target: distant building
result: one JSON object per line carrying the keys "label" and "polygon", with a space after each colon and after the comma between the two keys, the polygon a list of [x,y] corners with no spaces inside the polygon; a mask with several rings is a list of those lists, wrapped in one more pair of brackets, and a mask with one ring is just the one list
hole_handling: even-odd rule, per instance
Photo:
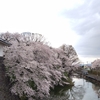
{"label": "distant building", "polygon": [[88,74],[88,70],[87,69],[83,69],[82,72],[84,75]]}

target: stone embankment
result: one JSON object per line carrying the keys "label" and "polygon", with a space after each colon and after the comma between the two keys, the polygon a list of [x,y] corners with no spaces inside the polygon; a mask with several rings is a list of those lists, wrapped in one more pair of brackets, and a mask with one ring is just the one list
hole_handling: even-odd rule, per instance
{"label": "stone embankment", "polygon": [[8,79],[5,74],[5,69],[3,64],[3,60],[4,59],[0,58],[0,100],[21,100],[16,96],[12,95],[10,91],[9,83]]}

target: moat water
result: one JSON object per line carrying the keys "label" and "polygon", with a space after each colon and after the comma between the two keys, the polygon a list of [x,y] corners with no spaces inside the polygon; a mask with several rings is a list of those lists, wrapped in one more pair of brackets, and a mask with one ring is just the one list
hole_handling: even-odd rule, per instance
{"label": "moat water", "polygon": [[57,90],[51,94],[51,97],[47,100],[100,100],[100,99],[98,95],[100,92],[100,86],[94,84],[82,78],[73,78],[73,80],[75,83],[76,84],[72,87],[67,87],[69,86],[62,88],[58,88],[58,90]]}

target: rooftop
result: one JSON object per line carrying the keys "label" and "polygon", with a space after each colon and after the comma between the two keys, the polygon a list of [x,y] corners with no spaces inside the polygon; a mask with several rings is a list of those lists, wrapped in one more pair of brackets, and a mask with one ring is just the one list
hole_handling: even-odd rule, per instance
{"label": "rooftop", "polygon": [[10,46],[12,44],[7,41],[1,38],[0,39],[0,44],[2,44],[6,46]]}

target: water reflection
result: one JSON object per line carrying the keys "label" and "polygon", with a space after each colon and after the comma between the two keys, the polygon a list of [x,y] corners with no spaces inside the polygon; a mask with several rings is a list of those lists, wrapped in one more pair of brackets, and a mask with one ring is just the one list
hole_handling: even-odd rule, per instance
{"label": "water reflection", "polygon": [[100,87],[89,82],[84,79],[80,78],[73,78],[74,83],[75,81],[75,86],[71,87],[63,87],[65,88],[59,87],[55,88],[55,89],[54,93],[52,90],[51,95],[48,99],[47,98],[43,100],[99,100],[100,100],[100,98],[98,98],[98,91],[100,91]]}
{"label": "water reflection", "polygon": [[[98,100],[98,97],[97,94],[94,91],[92,87],[92,83],[89,82],[84,79],[73,78],[73,81],[75,81],[75,87],[81,86],[83,88],[79,89],[78,93],[76,94],[76,97],[78,96],[79,97],[78,100]],[[74,100],[77,100],[76,98]],[[74,90],[75,91],[75,90]],[[78,95],[77,95],[78,94]]]}

